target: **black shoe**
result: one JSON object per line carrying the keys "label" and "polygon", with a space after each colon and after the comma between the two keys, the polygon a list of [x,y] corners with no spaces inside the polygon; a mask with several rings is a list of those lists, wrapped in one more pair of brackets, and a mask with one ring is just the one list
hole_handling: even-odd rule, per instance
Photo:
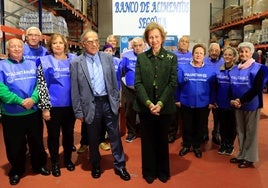
{"label": "black shoe", "polygon": [[229,147],[228,145],[225,151],[225,155],[232,155],[234,152],[234,148],[231,144]]}
{"label": "black shoe", "polygon": [[93,167],[91,173],[92,177],[95,178],[95,179],[100,177],[101,176],[101,172],[100,167]]}
{"label": "black shoe", "polygon": [[144,177],[145,181],[149,184],[152,184],[154,182],[155,178],[154,177],[146,176],[148,177]]}
{"label": "black shoe", "polygon": [[136,139],[136,135],[128,135],[125,140],[127,143],[131,143],[132,142]]}
{"label": "black shoe", "polygon": [[14,175],[13,175],[9,177],[9,181],[10,185],[15,185],[19,183],[20,181],[21,176],[16,174]]}
{"label": "black shoe", "polygon": [[65,167],[68,169],[66,170],[73,171],[75,170],[75,167],[73,163],[71,162],[67,163],[66,162]]}
{"label": "black shoe", "polygon": [[76,150],[76,146],[73,145],[72,148],[72,152],[76,152],[77,148]]}
{"label": "black shoe", "polygon": [[226,150],[226,146],[223,144],[221,144],[218,150],[218,154],[222,154],[221,155],[225,154]]}
{"label": "black shoe", "polygon": [[201,158],[202,157],[202,153],[200,149],[201,148],[194,148],[193,151],[194,153],[197,158]]}
{"label": "black shoe", "polygon": [[238,164],[238,168],[246,168],[253,167],[253,162],[247,161],[246,160],[242,161],[242,162]]}
{"label": "black shoe", "polygon": [[61,176],[61,172],[60,169],[59,164],[52,164],[52,174],[54,177],[58,177]]}
{"label": "black shoe", "polygon": [[114,169],[116,175],[119,175],[121,179],[125,180],[126,181],[130,180],[130,175],[127,171],[126,168],[121,168],[123,169]]}
{"label": "black shoe", "polygon": [[158,178],[161,182],[166,183],[168,181],[169,177],[165,176],[159,176]]}
{"label": "black shoe", "polygon": [[190,148],[188,147],[184,147],[180,150],[179,155],[182,156],[183,156],[190,152]]}
{"label": "black shoe", "polygon": [[34,172],[37,173],[38,173],[42,175],[46,176],[50,175],[50,171],[44,167],[42,167],[38,169],[34,169]]}
{"label": "black shoe", "polygon": [[176,138],[176,135],[168,135],[168,142],[171,143],[175,142]]}
{"label": "black shoe", "polygon": [[205,143],[209,141],[209,136],[207,135],[206,134],[203,138],[203,143]]}
{"label": "black shoe", "polygon": [[241,163],[245,160],[235,158],[231,158],[230,161],[230,163]]}
{"label": "black shoe", "polygon": [[212,142],[217,145],[220,145],[221,141],[220,142],[220,137],[218,136],[212,136]]}

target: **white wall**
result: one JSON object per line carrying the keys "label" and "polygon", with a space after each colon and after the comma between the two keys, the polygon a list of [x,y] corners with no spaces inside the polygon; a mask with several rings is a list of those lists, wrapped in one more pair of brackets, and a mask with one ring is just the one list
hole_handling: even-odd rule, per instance
{"label": "white wall", "polygon": [[207,45],[210,37],[209,29],[210,21],[210,0],[201,0],[203,1],[197,0],[191,0],[190,5],[190,43],[191,41],[190,50],[194,44],[199,43],[203,43]]}
{"label": "white wall", "polygon": [[[203,43],[208,44],[210,36],[209,30],[210,20],[210,4],[211,2],[214,12],[217,8],[219,10],[222,8],[223,2],[222,0],[190,0],[191,7],[190,24],[190,31],[191,47],[196,43]],[[112,33],[112,0],[98,0],[98,23],[99,23],[98,27],[98,31],[101,43],[102,46],[105,41],[107,36]],[[229,5],[237,4],[238,0],[226,0],[226,6],[231,6]],[[181,23],[176,23],[176,20],[174,20],[174,24],[178,24],[180,28],[184,26],[179,24]],[[14,8],[14,3],[9,2],[13,5],[11,6],[4,6],[6,7],[10,7]],[[13,12],[7,8],[6,11]],[[242,4],[243,0],[241,0]],[[13,1],[15,0],[10,0]]]}
{"label": "white wall", "polygon": [[[190,31],[191,47],[196,43],[203,43],[207,45],[209,41],[210,37],[209,27],[210,23],[210,3],[213,2],[212,6],[215,7],[221,8],[222,6],[222,0],[191,0],[190,2],[191,8],[190,6],[191,11],[190,20]],[[98,9],[99,14],[98,19],[99,17],[99,28],[98,30],[101,43],[102,44],[103,44],[107,36],[112,33],[112,0],[100,0],[98,1],[99,11]],[[178,24],[179,25],[181,23],[176,23],[176,20],[174,20],[174,24]],[[183,25],[182,25],[178,27],[183,27]]]}

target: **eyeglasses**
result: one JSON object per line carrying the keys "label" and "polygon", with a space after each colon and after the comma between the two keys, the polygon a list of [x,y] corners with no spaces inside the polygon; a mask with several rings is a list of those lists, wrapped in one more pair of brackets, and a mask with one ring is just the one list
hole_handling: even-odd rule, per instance
{"label": "eyeglasses", "polygon": [[85,44],[90,45],[95,44],[93,43],[98,44],[99,42],[99,40],[97,39],[93,40],[90,40],[84,41]]}
{"label": "eyeglasses", "polygon": [[31,37],[40,37],[40,35],[38,34],[29,34],[26,36]]}

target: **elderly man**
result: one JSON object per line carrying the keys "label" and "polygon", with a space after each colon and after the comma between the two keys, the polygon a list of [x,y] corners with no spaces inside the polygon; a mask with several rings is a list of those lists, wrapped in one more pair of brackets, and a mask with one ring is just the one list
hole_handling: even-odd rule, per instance
{"label": "elderly man", "polygon": [[24,45],[24,50],[23,55],[25,59],[33,61],[35,64],[36,59],[47,54],[47,49],[40,45],[40,41],[42,33],[41,32],[39,28],[35,27],[29,27],[26,31],[26,41]]}
{"label": "elderly man", "polygon": [[85,50],[86,51],[72,62],[70,67],[71,75],[71,83],[72,87],[71,89],[72,103],[76,118],[77,118],[80,123],[84,122],[87,128],[87,132],[90,150],[90,160],[92,167],[91,174],[93,178],[99,178],[101,175],[101,157],[98,149],[102,124],[104,121],[110,140],[111,148],[114,159],[114,169],[116,174],[120,176],[120,178],[126,181],[130,180],[130,176],[125,167],[126,164],[125,157],[120,137],[118,121],[119,99],[119,93],[113,60],[113,57],[109,54],[103,52],[99,52],[99,42],[98,35],[95,31],[87,30],[82,34],[81,39],[82,44]]}
{"label": "elderly man", "polygon": [[45,168],[46,162],[46,153],[43,144],[43,128],[40,123],[40,117],[37,108],[37,103],[39,99],[37,89],[37,69],[35,64],[30,61],[23,58],[23,41],[13,38],[8,41],[6,46],[8,55],[8,59],[0,61],[0,95],[2,115],[2,121],[5,147],[8,160],[11,166],[11,169],[8,174],[9,176],[9,181],[11,185],[15,185],[19,183],[20,179],[25,172],[25,168],[27,144],[28,143],[29,150],[31,158],[31,164],[34,171],[43,175],[49,175],[50,171]]}
{"label": "elderly man", "polygon": [[125,141],[129,143],[133,141],[136,137],[137,127],[136,122],[137,114],[138,113],[133,110],[133,105],[135,97],[134,83],[135,77],[135,70],[137,58],[137,55],[143,52],[145,48],[145,44],[142,38],[138,37],[135,37],[132,41],[132,50],[123,53],[121,63],[120,63],[118,71],[120,76],[119,75],[120,78],[122,74],[122,95],[124,99],[124,103],[123,105],[125,109],[126,113],[125,117],[126,119],[126,124],[128,133],[126,138]]}
{"label": "elderly man", "polygon": [[[178,66],[182,64],[186,64],[191,62],[192,58],[192,54],[189,50],[189,43],[190,45],[189,37],[185,35],[179,39],[178,46],[178,50],[172,52],[177,55]],[[168,141],[169,143],[173,143],[176,139],[177,137],[177,133],[180,127],[180,130],[182,125],[181,116],[181,108],[177,107],[176,106],[176,111],[173,118],[174,118],[173,122],[172,123],[169,127]]]}
{"label": "elderly man", "polygon": [[[213,66],[215,71],[221,70],[220,69],[220,68],[224,63],[224,61],[222,57],[221,56],[221,49],[219,44],[217,43],[211,43],[208,50],[208,56],[205,57],[204,62],[206,64]],[[218,145],[219,145],[221,141],[220,140],[219,128],[218,111],[217,109],[212,109],[213,118],[214,126],[212,132],[212,142]],[[204,129],[204,142],[205,142],[209,140],[208,131],[208,122],[207,122]],[[210,110],[208,108],[208,114],[206,115],[210,116],[209,115]]]}

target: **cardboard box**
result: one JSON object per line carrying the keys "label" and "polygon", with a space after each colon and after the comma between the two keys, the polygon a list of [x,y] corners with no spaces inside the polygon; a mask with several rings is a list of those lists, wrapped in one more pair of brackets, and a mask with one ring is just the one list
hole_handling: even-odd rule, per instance
{"label": "cardboard box", "polygon": [[233,5],[228,7],[227,7],[224,9],[223,20],[224,23],[228,23],[232,21],[231,17],[234,11],[238,6],[237,5]]}

